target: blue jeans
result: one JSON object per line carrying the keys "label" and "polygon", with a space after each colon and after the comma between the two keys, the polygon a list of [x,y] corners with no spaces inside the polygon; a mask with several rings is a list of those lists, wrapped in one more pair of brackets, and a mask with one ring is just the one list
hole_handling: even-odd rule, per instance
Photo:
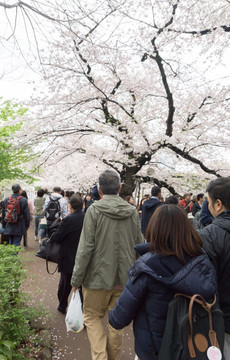
{"label": "blue jeans", "polygon": [[[41,215],[35,215],[34,219],[35,221],[35,236],[38,236],[38,232],[40,223],[40,220],[45,216]],[[40,229],[40,239],[44,237],[44,235],[45,229]]]}
{"label": "blue jeans", "polygon": [[20,246],[20,242],[21,242],[22,235],[9,235],[8,238],[8,244],[11,245]]}
{"label": "blue jeans", "polygon": [[3,228],[1,222],[0,225],[0,234],[2,234],[3,233],[5,229]]}

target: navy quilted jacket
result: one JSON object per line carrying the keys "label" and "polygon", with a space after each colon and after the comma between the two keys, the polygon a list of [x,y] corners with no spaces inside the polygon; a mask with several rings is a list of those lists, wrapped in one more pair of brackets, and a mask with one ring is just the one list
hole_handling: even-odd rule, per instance
{"label": "navy quilted jacket", "polygon": [[[116,329],[121,329],[130,324],[133,319],[133,325],[135,341],[135,352],[142,360],[152,358],[144,355],[153,352],[152,339],[153,339],[156,349],[160,349],[167,313],[168,305],[175,293],[183,293],[189,295],[197,293],[201,295],[207,300],[216,292],[216,276],[214,268],[206,254],[201,255],[194,258],[186,257],[187,265],[182,265],[175,256],[164,256],[154,253],[148,252],[148,243],[135,246],[139,253],[147,252],[140,257],[129,271],[129,279],[124,290],[115,307],[109,314],[109,323]],[[151,328],[152,340],[150,335],[150,327]]]}

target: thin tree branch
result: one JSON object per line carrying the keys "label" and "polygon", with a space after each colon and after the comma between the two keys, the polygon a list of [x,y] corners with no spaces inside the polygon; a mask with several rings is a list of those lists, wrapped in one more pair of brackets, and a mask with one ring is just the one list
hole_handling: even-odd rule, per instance
{"label": "thin tree branch", "polygon": [[200,166],[201,169],[205,172],[209,174],[212,174],[218,177],[221,177],[221,175],[215,170],[207,168],[201,161],[194,157],[190,155],[189,154],[188,152],[184,151],[173,145],[165,142],[162,146],[163,148],[166,147],[170,149],[178,155],[187,160]]}
{"label": "thin tree branch", "polygon": [[35,13],[36,13],[41,16],[44,17],[49,20],[61,22],[61,21],[56,19],[52,17],[51,17],[43,12],[42,12],[36,8],[22,1],[19,1],[15,3],[10,5],[11,4],[5,4],[7,3],[0,2],[0,6],[6,8],[4,9],[20,8],[27,8]]}

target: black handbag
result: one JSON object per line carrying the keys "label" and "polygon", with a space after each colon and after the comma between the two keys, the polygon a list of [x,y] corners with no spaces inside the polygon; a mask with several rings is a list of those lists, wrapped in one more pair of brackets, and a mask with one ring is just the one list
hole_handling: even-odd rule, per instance
{"label": "black handbag", "polygon": [[52,241],[52,235],[55,233],[53,233],[50,238],[45,238],[40,246],[40,249],[36,252],[36,256],[42,258],[46,260],[46,267],[47,271],[49,274],[53,274],[57,271],[58,265],[57,266],[54,271],[55,272],[51,272],[49,271],[48,262],[50,261],[55,263],[59,263],[58,262],[60,255],[60,244],[54,241]]}

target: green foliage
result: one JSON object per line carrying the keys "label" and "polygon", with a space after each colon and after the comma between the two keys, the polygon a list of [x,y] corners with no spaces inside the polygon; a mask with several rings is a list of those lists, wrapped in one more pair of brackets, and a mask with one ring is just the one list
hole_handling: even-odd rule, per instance
{"label": "green foliage", "polygon": [[4,102],[0,103],[0,181],[4,179],[24,179],[31,183],[34,179],[31,173],[26,173],[21,166],[22,165],[27,163],[37,155],[32,155],[30,149],[23,148],[15,144],[15,133],[20,130],[24,122],[19,118],[26,113],[28,109],[16,104],[12,104],[9,100]]}
{"label": "green foliage", "polygon": [[[25,271],[20,257],[16,255],[18,250],[16,250],[14,246],[8,245],[0,245],[0,341],[0,360],[7,356],[6,359],[11,359],[10,355],[13,348],[18,348],[20,344],[27,341],[29,337],[33,336],[34,332],[31,328],[29,324],[31,320],[40,316],[44,316],[44,310],[27,306],[26,303],[28,296],[23,293],[20,288],[25,278]],[[12,359],[18,359],[18,355],[20,355],[14,352]],[[18,251],[22,251],[20,247]]]}
{"label": "green foliage", "polygon": [[176,185],[181,188],[180,191],[184,192],[182,191],[187,192],[189,188],[190,189],[195,191],[196,189],[199,193],[201,191],[205,191],[211,179],[209,178],[204,178],[204,179],[200,177],[195,174],[191,173],[187,174],[182,173],[178,173],[174,175],[171,176],[175,179],[180,179],[180,182]]}
{"label": "green foliage", "polygon": [[14,350],[15,346],[13,342],[9,341],[2,340],[3,332],[0,332],[0,360],[7,360],[7,359],[11,360],[12,358],[13,352],[13,348]]}

